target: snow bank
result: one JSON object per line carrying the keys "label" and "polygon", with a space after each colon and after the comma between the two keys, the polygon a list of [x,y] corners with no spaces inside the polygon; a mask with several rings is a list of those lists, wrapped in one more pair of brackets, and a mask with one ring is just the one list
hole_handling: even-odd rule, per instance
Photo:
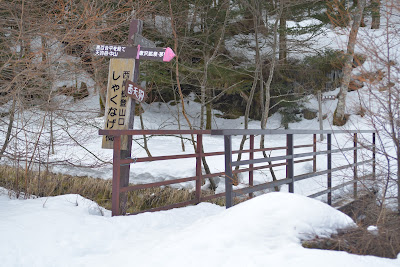
{"label": "snow bank", "polygon": [[[300,239],[318,236],[330,235],[340,228],[353,227],[354,223],[349,217],[322,203],[299,195],[284,193],[269,193],[255,198],[226,210],[222,207],[207,203],[168,211],[123,217],[110,217],[110,212],[100,208],[94,203],[77,195],[67,195],[55,197],[24,200],[9,200],[7,196],[0,196],[0,261],[3,266],[174,266],[265,266],[269,265],[282,266],[369,266],[399,266],[400,260],[394,260],[352,255],[342,252],[311,250],[301,247]],[[106,216],[99,216],[102,212]]]}

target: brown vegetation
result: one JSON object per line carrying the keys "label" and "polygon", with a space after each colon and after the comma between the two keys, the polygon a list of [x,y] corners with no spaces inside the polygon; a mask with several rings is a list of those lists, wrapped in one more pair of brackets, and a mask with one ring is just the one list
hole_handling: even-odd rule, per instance
{"label": "brown vegetation", "polygon": [[[54,196],[66,194],[78,194],[94,201],[104,208],[111,210],[111,203],[112,181],[103,179],[86,176],[75,176],[48,172],[28,171],[29,180],[26,184],[22,177],[26,170],[12,168],[8,166],[0,165],[0,186],[8,189],[17,197],[29,198],[30,196],[43,197]],[[182,189],[167,187],[160,187],[158,188],[145,189],[129,192],[127,199],[127,212],[132,213],[176,203],[187,201],[195,198],[195,193],[187,189]],[[224,205],[224,199],[212,200],[212,203]],[[203,196],[213,193],[210,191],[203,191]]]}
{"label": "brown vegetation", "polygon": [[[352,218],[357,224],[357,228],[341,231],[340,233],[329,238],[318,238],[303,242],[303,246],[307,248],[325,249],[328,250],[345,251],[353,254],[362,255],[370,255],[395,259],[400,252],[400,215],[390,210],[378,205],[375,196],[369,195],[342,208],[341,210]],[[378,231],[371,231],[367,229],[370,226],[377,226]]]}

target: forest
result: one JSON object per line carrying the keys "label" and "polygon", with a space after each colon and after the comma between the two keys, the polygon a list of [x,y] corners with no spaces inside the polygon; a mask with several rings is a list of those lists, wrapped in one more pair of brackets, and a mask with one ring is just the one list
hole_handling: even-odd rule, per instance
{"label": "forest", "polygon": [[[397,167],[386,166],[390,177],[399,177],[399,98],[397,53],[398,31],[390,26],[397,21],[399,10],[397,1],[361,0],[218,0],[118,1],[114,0],[94,1],[40,1],[9,0],[0,2],[0,130],[2,137],[0,147],[0,159],[24,165],[25,174],[39,164],[48,169],[50,165],[96,167],[108,162],[84,144],[94,136],[85,127],[96,130],[102,128],[105,108],[109,58],[92,56],[94,47],[99,44],[125,45],[129,43],[128,36],[131,19],[143,20],[143,36],[152,41],[159,47],[172,47],[177,57],[166,65],[148,61],[140,62],[139,82],[146,89],[148,97],[144,103],[137,106],[135,111],[140,120],[140,128],[145,129],[143,118],[147,107],[164,104],[175,110],[172,128],[214,129],[216,118],[231,120],[243,118],[242,128],[248,129],[250,121],[258,123],[261,129],[268,128],[268,119],[274,114],[280,114],[281,122],[279,127],[287,129],[292,122],[317,118],[318,110],[307,108],[305,104],[310,98],[341,88],[332,97],[338,101],[333,114],[321,114],[320,121],[327,119],[332,125],[350,127],[347,123],[351,115],[346,108],[347,92],[366,88],[370,100],[354,107],[354,114],[367,118],[371,123],[370,127],[381,132],[395,150],[394,154],[381,148],[381,153],[388,159],[395,160]],[[56,156],[57,147],[67,147],[71,145],[79,146],[95,159],[89,164],[70,155]],[[197,103],[201,109],[195,114],[188,112],[191,101]],[[96,99],[93,105],[79,104],[90,96]],[[342,38],[341,45],[332,45],[333,38]],[[143,147],[149,152],[145,136]],[[363,31],[361,42],[358,31]]]}
{"label": "forest", "polygon": [[[329,249],[345,250],[357,254],[368,254],[399,259],[400,163],[400,0],[76,0],[0,0],[0,202],[16,206],[2,197],[2,193],[17,199],[44,198],[43,209],[50,196],[70,194],[73,205],[91,198],[97,206],[88,212],[104,215],[111,206],[112,149],[102,149],[99,130],[106,128],[107,92],[111,59],[94,55],[98,45],[133,46],[129,33],[132,20],[141,20],[143,24],[142,36],[161,48],[172,48],[176,57],[168,62],[139,60],[138,84],[146,90],[147,98],[135,105],[133,129],[152,130],[170,129],[201,130],[234,128],[244,129],[341,130],[345,131],[374,130],[373,142],[356,135],[334,136],[334,149],[355,145],[366,150],[365,154],[347,154],[342,150],[340,159],[334,158],[333,163],[353,164],[353,158],[365,159],[373,155],[374,163],[362,168],[349,168],[336,177],[336,182],[361,177],[356,183],[368,193],[360,201],[360,210],[351,210],[350,214],[359,227],[329,240]],[[173,180],[183,176],[190,177],[199,172],[204,182],[200,195],[218,195],[225,190],[225,174],[206,181],[201,173],[223,173],[223,159],[203,161],[196,166],[189,161],[182,164],[159,163],[155,166],[135,164],[131,169],[131,185]],[[132,139],[134,157],[150,158],[166,155],[216,151],[216,147],[223,144],[222,138],[207,136],[199,150],[194,135],[154,136],[141,134]],[[194,199],[193,179],[176,187],[163,186],[147,191],[140,188],[122,201],[131,205],[130,213]],[[265,139],[264,132],[258,136],[234,136],[233,143],[242,150],[255,140],[261,149],[276,145],[287,151],[289,146],[284,136]],[[255,173],[255,184],[277,181],[275,176],[288,178],[284,163]],[[325,157],[319,157],[314,166],[302,161],[295,169],[297,175],[320,171],[326,167]],[[303,247],[326,248],[327,244],[317,238]],[[322,135],[309,146],[328,147]],[[374,179],[363,179],[361,173],[370,173],[373,167]],[[296,145],[305,147],[308,140],[298,138]],[[18,236],[16,243],[25,244],[25,234]],[[279,199],[301,200],[292,194]],[[77,244],[77,258],[85,260]],[[254,218],[260,215],[257,208],[251,208]],[[325,182],[311,181],[325,189]],[[264,229],[264,217],[260,217],[260,229]],[[195,209],[211,203],[203,203],[189,208]],[[272,214],[268,206],[262,203],[263,209]],[[237,189],[245,183],[238,179]],[[83,204],[78,208],[85,212],[87,207]],[[282,187],[275,186],[271,191],[279,191]],[[263,153],[263,160],[273,154]],[[311,186],[304,184],[304,194]],[[177,208],[169,218],[176,218]],[[274,233],[275,221],[269,225]],[[206,214],[201,211],[197,216],[201,218]],[[213,204],[224,205],[220,199]],[[63,228],[75,229],[61,223]],[[22,203],[18,210],[25,212]],[[15,248],[5,243],[4,248]],[[313,219],[318,217],[313,209]],[[153,248],[153,239],[148,246]]]}

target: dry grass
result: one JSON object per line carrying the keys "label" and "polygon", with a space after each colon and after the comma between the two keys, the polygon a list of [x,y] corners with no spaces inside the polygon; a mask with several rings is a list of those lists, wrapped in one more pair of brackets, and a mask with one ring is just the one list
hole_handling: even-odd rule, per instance
{"label": "dry grass", "polygon": [[[327,239],[318,238],[313,240],[303,242],[303,247],[310,248],[344,251],[354,254],[361,255],[370,255],[395,259],[400,252],[400,215],[390,210],[378,206],[374,196],[367,196],[352,203],[341,210],[357,222],[357,228],[344,231]],[[366,230],[371,225],[378,226],[378,232],[373,232]]]}
{"label": "dry grass", "polygon": [[[111,210],[112,181],[84,176],[74,176],[62,174],[56,174],[48,172],[40,172],[30,171],[26,174],[24,169],[18,169],[8,166],[0,165],[0,186],[11,190],[18,196],[28,197],[32,195],[39,197],[53,196],[67,194],[78,194],[94,201],[104,208]],[[194,199],[196,193],[185,189],[180,189],[168,187],[162,187],[132,191],[127,194],[127,213],[134,213],[149,209],[186,201]],[[210,202],[221,205],[225,204],[223,197]],[[203,196],[214,194],[210,191],[202,191]]]}

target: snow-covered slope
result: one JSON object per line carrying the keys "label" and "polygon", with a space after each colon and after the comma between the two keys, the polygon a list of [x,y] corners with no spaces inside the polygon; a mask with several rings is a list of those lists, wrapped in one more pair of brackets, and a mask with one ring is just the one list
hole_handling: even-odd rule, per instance
{"label": "snow-covered slope", "polygon": [[2,266],[29,266],[33,267],[62,266],[214,266],[318,266],[387,267],[400,265],[400,258],[392,260],[368,256],[359,256],[338,252],[303,248],[299,240],[322,236],[328,236],[342,228],[354,227],[354,223],[349,217],[318,201],[294,194],[282,193],[272,193],[260,196],[226,210],[222,207],[207,203],[173,210],[122,217],[110,217],[110,212],[102,210],[105,216],[100,216],[100,210],[96,204],[77,195],[66,195],[54,197],[23,200],[11,200],[6,196],[0,194],[0,261]]}

